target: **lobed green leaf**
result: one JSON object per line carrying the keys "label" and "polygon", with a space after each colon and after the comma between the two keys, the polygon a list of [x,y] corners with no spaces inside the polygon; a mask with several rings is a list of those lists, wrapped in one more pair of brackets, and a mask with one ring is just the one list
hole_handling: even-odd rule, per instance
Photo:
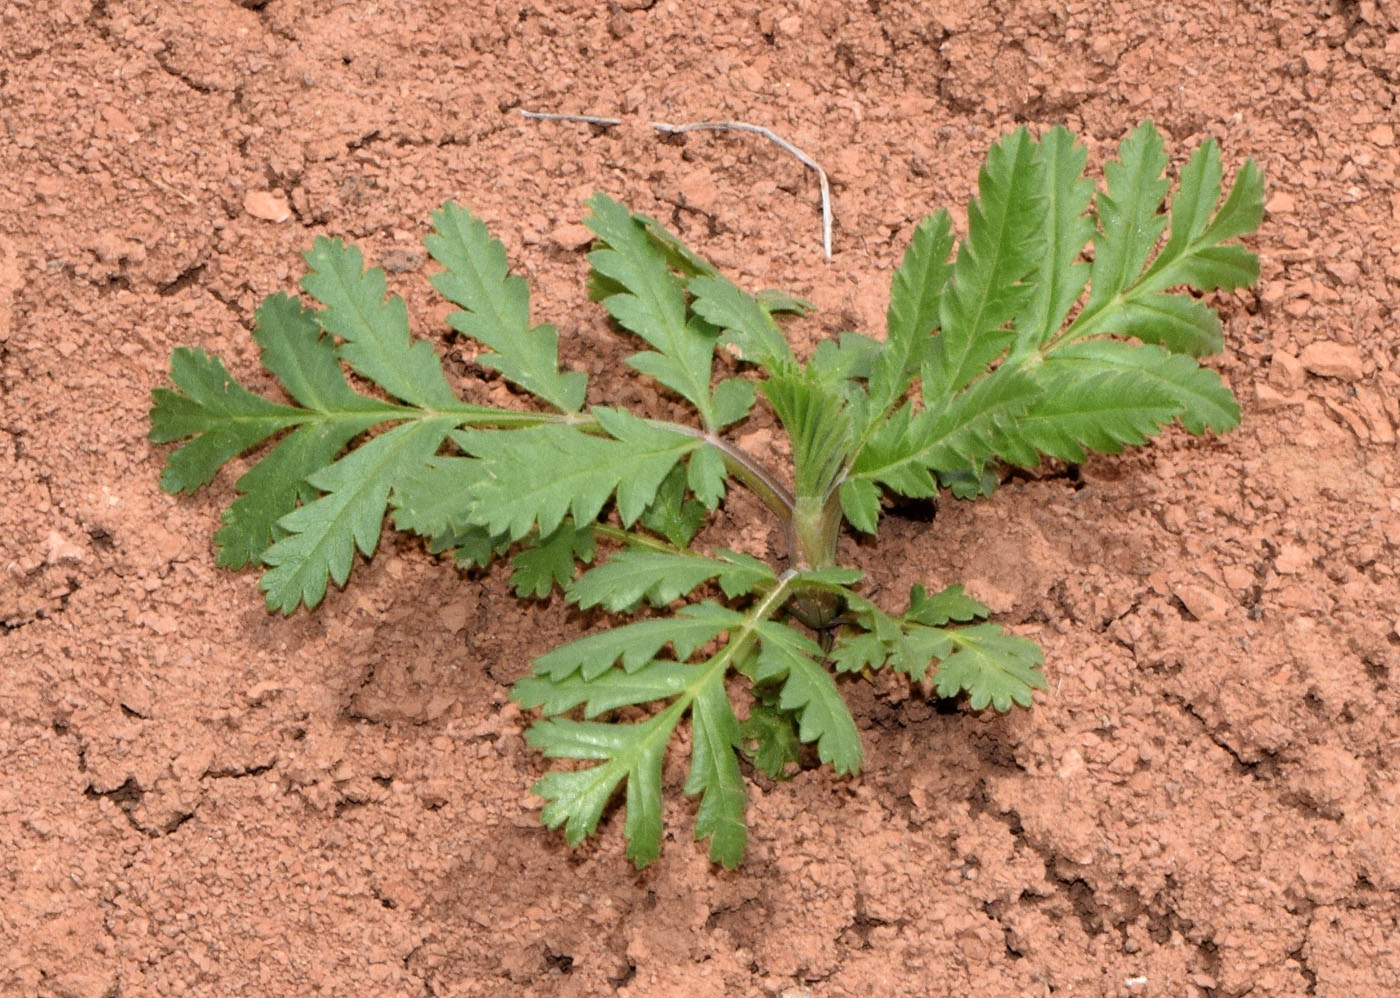
{"label": "lobed green leaf", "polygon": [[405,304],[398,295],[386,299],[386,279],[382,268],[365,269],[362,251],[337,239],[318,237],[304,257],[311,271],[301,280],[302,288],[325,308],[315,315],[322,328],[344,340],[337,354],[357,372],[405,402],[427,410],[454,411],[464,408],[446,382],[440,360],[429,343],[411,339]]}
{"label": "lobed green leaf", "polygon": [[759,625],[760,648],[755,676],[760,683],[783,679],[779,708],[797,713],[799,720],[799,736],[803,742],[815,742],[821,762],[831,764],[838,774],[851,774],[860,771],[862,752],[859,734],[849,710],[829,672],[818,663],[824,654],[817,644],[786,625],[768,622]]}
{"label": "lobed green leaf", "polygon": [[176,348],[171,355],[171,378],[177,390],[154,388],[149,439],[154,443],[165,443],[189,437],[195,438],[168,456],[160,481],[161,489],[171,493],[190,493],[209,483],[223,464],[278,432],[304,421],[303,412],[271,402],[242,388],[219,359],[197,348]]}
{"label": "lobed green leaf", "polygon": [[662,648],[670,643],[678,659],[686,659],[707,642],[743,623],[743,615],[709,602],[681,608],[674,617],[644,620],[589,635],[554,649],[535,660],[533,672],[557,682],[579,672],[585,680],[591,680],[620,662],[625,671],[634,672],[655,658]]}
{"label": "lobed green leaf", "polygon": [[730,869],[737,867],[743,858],[747,842],[745,815],[747,788],[735,754],[740,738],[739,726],[726,692],[722,670],[716,670],[699,689],[691,706],[692,738],[691,766],[684,786],[685,794],[701,796],[694,825],[696,840],[710,839],[710,859]]}
{"label": "lobed green leaf", "polygon": [[435,453],[457,420],[449,415],[405,424],[374,438],[331,465],[308,477],[310,485],[326,494],[284,516],[277,524],[288,533],[263,553],[263,561],[270,567],[259,584],[266,594],[268,607],[289,615],[299,604],[314,608],[324,596],[328,577],[340,587],[349,575],[355,549],[369,557],[377,545],[391,489],[411,469],[421,467]]}
{"label": "lobed green leaf", "polygon": [[714,427],[713,407],[710,395],[710,370],[716,338],[688,319],[683,283],[670,271],[667,258],[655,245],[646,228],[625,208],[600,193],[589,200],[592,215],[584,222],[605,244],[588,255],[591,268],[610,283],[602,304],[619,324],[654,347],[656,352],[637,354],[628,359],[629,364],[680,394],[695,406],[708,428]]}
{"label": "lobed green leaf", "polygon": [[1035,642],[1006,633],[995,624],[979,624],[942,632],[940,636],[950,640],[954,651],[940,661],[933,680],[938,695],[947,698],[962,692],[968,693],[970,706],[979,711],[990,704],[1001,713],[1009,710],[1013,703],[1025,707],[1031,706],[1033,690],[1048,688],[1039,667],[1043,661],[1043,652]]}
{"label": "lobed green leaf", "polygon": [[435,289],[463,310],[447,316],[451,327],[490,348],[476,359],[483,366],[500,372],[505,378],[563,411],[576,412],[583,406],[586,390],[586,374],[559,371],[557,330],[551,325],[529,326],[530,292],[523,278],[509,274],[504,245],[490,236],[484,224],[467,211],[450,202],[432,216],[436,232],[424,239],[425,247],[446,270],[430,279]]}
{"label": "lobed green leaf", "polygon": [[870,379],[871,409],[877,417],[886,412],[902,397],[919,369],[924,353],[924,344],[940,324],[940,300],[953,268],[948,258],[954,243],[950,215],[944,210],[923,220],[916,228],[892,281],[888,308],[885,347],[876,361]]}
{"label": "lobed green leaf", "polygon": [[483,478],[472,490],[473,518],[493,533],[503,533],[516,540],[537,526],[542,533],[552,533],[568,514],[579,524],[595,521],[608,499],[616,492],[619,515],[625,527],[631,525],[653,500],[662,481],[681,458],[701,444],[698,440],[654,427],[619,410],[594,410],[601,424],[613,434],[613,439],[594,436],[560,423],[515,430],[471,431],[457,435],[461,447],[482,462]]}
{"label": "lobed green leaf", "polygon": [[551,593],[556,585],[567,589],[573,581],[576,561],[592,562],[595,551],[594,537],[591,529],[576,527],[571,521],[566,521],[549,535],[524,548],[513,557],[511,583],[516,595],[522,598],[533,597],[543,599]]}
{"label": "lobed green leaf", "polygon": [[644,599],[653,606],[664,606],[689,593],[707,581],[717,580],[726,597],[732,598],[749,593],[762,582],[776,582],[776,577],[769,567],[752,557],[726,552],[716,559],[693,553],[630,550],[618,553],[603,564],[587,572],[566,588],[570,599],[584,609],[600,605],[612,612],[631,612]]}
{"label": "lobed green leaf", "polygon": [[1014,340],[1008,325],[1022,310],[1033,289],[1027,281],[1044,252],[1042,233],[1046,204],[1041,192],[1042,165],[1027,131],[1022,127],[993,146],[979,175],[979,197],[968,205],[968,234],[959,247],[951,276],[939,300],[939,335],[930,341],[922,363],[924,402],[935,409],[984,372]]}

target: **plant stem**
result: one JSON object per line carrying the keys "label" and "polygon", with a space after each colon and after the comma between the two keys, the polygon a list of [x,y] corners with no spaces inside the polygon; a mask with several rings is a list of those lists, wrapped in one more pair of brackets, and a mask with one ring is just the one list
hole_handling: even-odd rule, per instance
{"label": "plant stem", "polygon": [[790,490],[765,466],[747,451],[713,433],[684,425],[655,420],[648,420],[649,424],[703,441],[719,450],[727,469],[754,492],[772,510],[786,522],[794,517],[794,498]]}
{"label": "plant stem", "polygon": [[841,523],[841,509],[835,495],[825,500],[811,496],[801,496],[796,499],[793,521],[797,546],[793,553],[794,566],[800,571],[821,570],[835,566],[836,545]]}

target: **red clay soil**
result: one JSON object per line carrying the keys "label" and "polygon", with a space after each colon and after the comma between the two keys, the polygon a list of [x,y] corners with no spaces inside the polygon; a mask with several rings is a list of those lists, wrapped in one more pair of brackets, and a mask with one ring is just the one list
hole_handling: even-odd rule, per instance
{"label": "red clay soil", "polygon": [[[8,0],[0,11],[0,342],[0,994],[70,998],[160,995],[1089,996],[1379,996],[1400,994],[1400,461],[1400,254],[1400,5],[1395,0],[915,3],[516,2],[467,4],[316,0]],[[146,443],[147,407],[174,345],[202,345],[258,390],[269,389],[248,330],[262,296],[293,287],[314,234],[347,235],[381,263],[468,398],[495,391],[447,332],[419,240],[433,208],[451,197],[483,215],[535,289],[535,315],[561,324],[566,359],[606,370],[627,350],[583,294],[582,200],[599,189],[659,216],[748,287],[781,286],[819,304],[796,338],[881,328],[888,278],[916,221],[941,206],[965,206],[985,147],[1016,124],[1069,126],[1088,142],[1093,171],[1144,117],[1159,123],[1177,165],[1206,136],[1219,138],[1229,170],[1254,156],[1269,179],[1259,290],[1219,298],[1228,345],[1217,365],[1243,402],[1244,428],[1220,439],[1170,432],[1140,451],[1014,480],[987,503],[945,502],[932,523],[891,517],[878,543],[847,548],[878,591],[962,581],[1011,628],[1044,644],[1050,688],[1030,712],[954,713],[892,681],[843,685],[863,730],[868,767],[858,780],[817,769],[752,789],[748,864],[725,873],[692,841],[682,765],[667,770],[669,838],[659,863],[638,874],[623,857],[620,812],[576,851],[542,826],[530,785],[544,769],[507,694],[532,657],[585,627],[556,599],[520,604],[499,570],[470,578],[392,534],[347,590],[287,619],[265,613],[254,575],[216,570],[210,543],[235,475],[190,500],[157,491],[166,448]],[[764,124],[812,154],[833,177],[834,258],[822,258],[815,176],[751,134],[656,135],[644,123],[726,118]],[[614,129],[522,120],[516,108],[616,115]]]}

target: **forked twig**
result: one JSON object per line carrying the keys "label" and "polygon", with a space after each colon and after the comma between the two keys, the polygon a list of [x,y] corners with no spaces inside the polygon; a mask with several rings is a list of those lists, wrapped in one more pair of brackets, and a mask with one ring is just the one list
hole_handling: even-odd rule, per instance
{"label": "forked twig", "polygon": [[752,132],[763,136],[793,156],[816,173],[819,179],[821,199],[823,242],[824,253],[827,260],[831,260],[832,223],[829,180],[824,169],[807,154],[766,127],[743,122],[729,121],[714,122],[700,122],[681,124],[651,123],[654,129],[671,134],[702,130],[715,131],[727,130]]}
{"label": "forked twig", "polygon": [[[652,122],[650,128],[668,134],[678,134],[691,131],[743,131],[761,135],[780,147],[818,175],[821,198],[823,248],[826,259],[831,260],[832,222],[829,181],[825,170],[807,154],[766,127],[738,121],[705,121],[680,124]],[[583,123],[606,127],[623,124],[621,119],[596,116],[522,110],[517,111],[521,116],[530,119]]]}

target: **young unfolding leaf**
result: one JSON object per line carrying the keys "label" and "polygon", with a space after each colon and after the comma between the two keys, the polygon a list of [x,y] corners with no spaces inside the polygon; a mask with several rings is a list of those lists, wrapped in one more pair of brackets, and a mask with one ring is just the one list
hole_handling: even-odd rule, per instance
{"label": "young unfolding leaf", "polygon": [[[678,465],[672,469],[662,481],[652,502],[642,514],[639,521],[646,529],[659,534],[675,546],[682,547],[687,546],[709,516],[705,503],[686,497],[687,470]],[[702,447],[693,452],[689,463],[692,468],[700,456],[712,451],[710,447]],[[722,487],[722,463],[720,469]]]}
{"label": "young unfolding leaf", "polygon": [[785,779],[789,774],[789,768],[800,760],[800,744],[790,712],[779,709],[762,702],[757,702],[750,709],[749,716],[739,724],[739,747],[754,767],[771,779]]}

